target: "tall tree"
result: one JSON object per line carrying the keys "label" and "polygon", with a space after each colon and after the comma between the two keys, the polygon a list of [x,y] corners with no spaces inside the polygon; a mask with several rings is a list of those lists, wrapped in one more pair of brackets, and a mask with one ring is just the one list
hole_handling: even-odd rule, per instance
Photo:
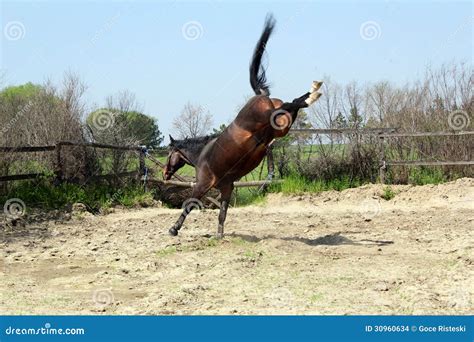
{"label": "tall tree", "polygon": [[205,135],[209,132],[213,124],[212,117],[210,113],[205,111],[203,107],[199,105],[194,105],[188,102],[183,109],[180,115],[175,118],[172,123],[174,131],[175,131],[179,138],[192,138]]}

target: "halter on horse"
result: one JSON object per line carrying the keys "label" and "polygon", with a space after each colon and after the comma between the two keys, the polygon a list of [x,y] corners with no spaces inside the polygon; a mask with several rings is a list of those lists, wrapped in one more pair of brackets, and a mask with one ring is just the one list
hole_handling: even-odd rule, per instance
{"label": "halter on horse", "polygon": [[[218,222],[217,238],[223,238],[225,220],[230,198],[234,187],[233,183],[257,167],[265,156],[268,147],[276,138],[285,136],[295,121],[299,110],[307,107],[316,101],[322,94],[316,91],[321,87],[322,82],[313,82],[310,91],[290,102],[284,102],[278,98],[269,98],[269,87],[266,80],[265,70],[261,63],[266,44],[275,27],[275,21],[272,16],[267,16],[262,34],[255,48],[250,67],[250,82],[256,96],[252,97],[240,111],[232,123],[216,138],[209,141],[198,156],[187,156],[180,150],[183,158],[192,163],[196,169],[196,183],[193,189],[192,198],[186,201],[182,213],[175,224],[168,230],[171,235],[176,236],[187,216],[209,189],[213,187],[219,189],[221,193],[221,204]],[[169,161],[165,171],[165,178],[172,171],[168,169]]]}
{"label": "halter on horse", "polygon": [[219,133],[205,136],[193,138],[188,138],[181,140],[175,140],[170,134],[170,151],[167,158],[167,162],[163,171],[163,178],[166,180],[170,180],[175,172],[181,168],[186,164],[193,166],[195,166],[203,149],[209,142],[218,137]]}

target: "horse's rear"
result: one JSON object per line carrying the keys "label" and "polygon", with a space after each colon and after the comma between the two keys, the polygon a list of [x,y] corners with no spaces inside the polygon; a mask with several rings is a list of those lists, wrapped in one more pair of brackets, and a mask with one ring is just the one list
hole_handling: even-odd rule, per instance
{"label": "horse's rear", "polygon": [[[295,121],[299,110],[309,106],[318,99],[321,94],[316,91],[321,87],[321,82],[314,82],[308,92],[290,102],[284,102],[279,99],[269,98],[270,92],[266,79],[265,70],[261,63],[266,44],[274,28],[275,20],[270,16],[266,19],[264,29],[255,49],[250,66],[250,83],[256,95],[250,99],[240,111],[234,120],[215,141],[211,143],[201,152],[196,168],[196,184],[193,189],[193,198],[199,199],[212,187],[218,188],[221,192],[221,206],[219,216],[218,237],[223,237],[223,228],[227,209],[233,189],[233,182],[250,172],[260,164],[273,140],[286,135]],[[184,208],[183,212],[177,222],[170,230],[170,234],[177,235],[187,215],[194,207]]]}

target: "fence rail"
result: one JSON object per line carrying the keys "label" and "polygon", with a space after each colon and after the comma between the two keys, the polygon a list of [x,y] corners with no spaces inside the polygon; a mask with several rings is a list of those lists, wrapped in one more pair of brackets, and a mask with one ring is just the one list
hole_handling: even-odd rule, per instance
{"label": "fence rail", "polygon": [[383,185],[385,182],[385,175],[387,170],[387,166],[463,166],[474,165],[474,161],[472,160],[451,161],[429,160],[386,160],[384,147],[385,139],[394,138],[415,137],[413,138],[422,137],[437,137],[460,136],[474,135],[474,131],[452,131],[448,132],[417,132],[395,133],[387,133],[379,135],[380,143],[380,157],[379,180]]}
{"label": "fence rail", "polygon": [[[138,170],[102,175],[93,175],[87,178],[87,181],[94,181],[104,179],[111,179],[123,177],[142,177],[146,184],[146,172],[145,157],[154,162],[162,170],[165,166],[162,162],[148,153],[147,150],[137,146],[123,146],[104,144],[64,141],[60,141],[54,145],[42,146],[0,147],[0,153],[15,153],[38,152],[49,152],[53,151],[56,153],[55,172],[56,182],[68,181],[65,178],[65,168],[63,156],[63,147],[70,146],[89,147],[96,148],[117,150],[126,151],[133,151],[138,154],[139,162]],[[45,175],[44,173],[29,173],[16,175],[0,176],[0,183],[19,180],[35,179]],[[177,174],[173,174],[176,181],[165,181],[164,184],[182,187],[193,187],[195,183],[189,181]],[[235,182],[234,187],[243,187],[264,186],[273,182],[267,180],[265,181],[243,182]],[[206,195],[207,199],[219,207],[219,196],[215,198]]]}
{"label": "fence rail", "polygon": [[[427,132],[399,132],[399,128],[366,128],[358,129],[345,128],[341,129],[294,129],[290,130],[290,134],[319,134],[328,135],[339,134],[346,135],[352,134],[371,135],[375,135],[379,138],[380,158],[379,178],[381,183],[385,183],[385,174],[388,166],[443,166],[454,165],[458,166],[467,165],[474,165],[474,160],[448,161],[444,160],[386,160],[385,145],[385,139],[409,137],[438,137],[474,135],[474,131]],[[106,144],[78,142],[65,141],[61,141],[54,145],[42,146],[0,147],[0,153],[17,153],[56,151],[56,166],[55,173],[57,180],[62,181],[64,177],[64,168],[62,154],[62,148],[66,146],[75,146],[117,150],[128,151],[134,151],[138,154],[139,160],[139,170],[124,172],[117,174],[95,175],[89,178],[92,180],[107,179],[118,177],[137,177],[145,174],[145,157],[154,162],[159,168],[163,169],[165,165],[138,146],[122,146]],[[16,175],[0,176],[0,182],[5,182],[19,180],[33,179],[45,175],[42,173],[29,173]],[[164,183],[186,187],[193,186],[194,184],[175,173],[174,177],[178,181],[169,181]],[[256,181],[252,182],[239,182],[233,183],[237,187],[263,186],[273,182],[270,181]]]}
{"label": "fence rail", "polygon": [[309,133],[316,134],[352,134],[356,133],[363,134],[375,134],[390,133],[397,132],[399,128],[362,128],[358,129],[346,128],[340,129],[292,129],[288,132],[291,134],[305,134]]}
{"label": "fence rail", "polygon": [[[138,176],[144,173],[144,158],[141,147],[135,146],[123,146],[106,144],[65,141],[58,141],[55,145],[39,146],[2,147],[0,147],[0,153],[17,153],[40,152],[56,151],[56,156],[55,175],[57,180],[61,181],[64,180],[64,167],[62,155],[62,148],[66,146],[73,146],[99,148],[126,151],[135,151],[140,153],[139,160],[140,165],[139,170],[123,172],[115,174],[95,175],[89,177],[90,180],[109,179],[120,177],[127,177]],[[4,182],[20,180],[34,179],[45,175],[45,173],[31,173],[27,174],[20,174],[16,175],[0,176],[0,182]]]}
{"label": "fence rail", "polygon": [[405,161],[401,160],[403,161],[386,161],[385,164],[386,165],[398,166],[402,165],[423,166],[443,166],[458,165],[462,166],[463,165],[474,165],[474,161]]}
{"label": "fence rail", "polygon": [[474,131],[453,131],[451,132],[415,132],[409,133],[411,132],[403,133],[395,133],[381,134],[378,136],[382,138],[403,137],[424,137],[429,136],[433,137],[442,136],[455,136],[474,135]]}
{"label": "fence rail", "polygon": [[11,152],[15,153],[28,152],[37,152],[52,151],[56,149],[56,145],[53,145],[49,146],[32,146],[12,147],[0,147],[0,152],[5,152],[3,153]]}
{"label": "fence rail", "polygon": [[[261,181],[244,181],[234,182],[234,187],[238,188],[239,187],[252,187],[263,186],[273,184],[277,184],[283,182],[283,180],[274,180],[272,181],[265,180]],[[183,181],[163,181],[164,184],[173,185],[181,187],[192,187],[196,184],[195,182]]]}
{"label": "fence rail", "polygon": [[472,160],[451,161],[427,160],[386,160],[385,146],[385,140],[390,138],[419,137],[437,137],[460,136],[474,135],[474,131],[457,131],[419,132],[399,132],[399,128],[362,128],[360,129],[345,128],[341,129],[293,129],[288,132],[291,134],[313,134],[332,135],[336,134],[341,135],[357,134],[364,135],[376,135],[379,139],[380,166],[379,171],[379,179],[382,184],[385,183],[385,174],[388,166],[465,166],[474,165],[474,161]]}

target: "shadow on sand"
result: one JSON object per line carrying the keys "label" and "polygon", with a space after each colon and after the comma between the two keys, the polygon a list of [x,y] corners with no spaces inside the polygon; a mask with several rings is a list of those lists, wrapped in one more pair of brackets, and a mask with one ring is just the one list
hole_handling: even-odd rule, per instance
{"label": "shadow on sand", "polygon": [[253,235],[241,234],[234,234],[236,233],[225,235],[228,237],[240,238],[245,241],[254,243],[269,239],[278,239],[286,241],[294,241],[304,243],[311,246],[329,245],[327,246],[345,245],[376,246],[383,246],[395,243],[393,241],[385,240],[378,240],[364,239],[356,241],[357,240],[352,240],[342,235],[340,231],[336,233],[327,235],[313,239],[299,237],[295,236],[291,237],[279,237],[272,235],[267,235],[263,237],[257,237]]}

